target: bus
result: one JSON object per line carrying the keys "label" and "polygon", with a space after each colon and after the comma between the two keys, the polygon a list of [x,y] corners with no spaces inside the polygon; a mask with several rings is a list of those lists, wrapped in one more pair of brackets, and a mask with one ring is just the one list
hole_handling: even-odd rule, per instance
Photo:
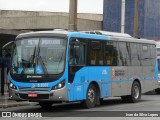
{"label": "bus", "polygon": [[128,102],[135,103],[139,101],[142,93],[158,88],[158,69],[156,57],[156,44],[153,40],[136,39],[127,34],[107,32],[103,31],[89,31],[91,32],[84,31],[80,32],[60,31],[39,31],[37,32],[31,32],[18,35],[13,43],[13,51],[11,60],[11,64],[9,76],[10,84],[10,98],[17,101],[21,100],[25,100],[33,102],[39,102],[40,107],[47,108],[51,107],[53,103],[74,102],[80,102],[87,108],[92,108],[100,104],[105,98],[112,97],[121,97],[124,102]]}
{"label": "bus", "polygon": [[160,42],[156,42],[157,44],[156,49],[157,47],[157,53],[158,65],[158,70],[160,74]]}
{"label": "bus", "polygon": [[[156,49],[157,47],[157,54],[158,68],[158,76],[160,79],[160,41],[157,40],[156,42],[157,44]],[[160,88],[157,88],[156,90],[155,88],[155,92],[158,94],[160,94]]]}

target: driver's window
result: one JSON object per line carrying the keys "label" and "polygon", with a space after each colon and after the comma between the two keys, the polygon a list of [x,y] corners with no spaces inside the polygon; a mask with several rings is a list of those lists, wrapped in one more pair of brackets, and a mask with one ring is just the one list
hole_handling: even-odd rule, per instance
{"label": "driver's window", "polygon": [[84,44],[80,42],[73,42],[70,44],[69,59],[69,65],[84,65],[85,63],[85,44]]}

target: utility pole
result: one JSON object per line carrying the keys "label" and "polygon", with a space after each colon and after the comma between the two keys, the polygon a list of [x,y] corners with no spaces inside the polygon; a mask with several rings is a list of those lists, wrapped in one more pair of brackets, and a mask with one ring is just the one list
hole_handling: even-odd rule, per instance
{"label": "utility pole", "polygon": [[125,0],[121,0],[121,5],[122,3],[121,8],[121,33],[124,33],[125,31],[125,3],[126,1]]}
{"label": "utility pole", "polygon": [[69,22],[68,29],[74,31],[78,30],[77,29],[77,0],[70,0],[69,13]]}
{"label": "utility pole", "polygon": [[4,95],[4,87],[5,79],[5,75],[3,74],[5,74],[4,70],[5,64],[5,52],[3,48],[2,50],[2,63],[1,76],[1,95]]}
{"label": "utility pole", "polygon": [[138,0],[134,0],[134,37],[137,38],[138,38]]}

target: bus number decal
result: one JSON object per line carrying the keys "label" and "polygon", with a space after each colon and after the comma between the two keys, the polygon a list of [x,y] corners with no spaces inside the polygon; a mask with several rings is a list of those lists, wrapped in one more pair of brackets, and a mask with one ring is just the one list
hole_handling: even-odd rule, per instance
{"label": "bus number decal", "polygon": [[48,83],[40,83],[39,82],[38,87],[48,87],[49,86]]}

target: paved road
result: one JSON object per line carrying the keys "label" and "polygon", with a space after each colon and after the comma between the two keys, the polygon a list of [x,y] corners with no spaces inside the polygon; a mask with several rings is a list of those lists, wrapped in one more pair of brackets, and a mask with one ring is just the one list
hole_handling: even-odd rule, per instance
{"label": "paved road", "polygon": [[[109,118],[112,120],[128,120],[129,118],[132,120],[137,120],[140,118],[130,117],[117,117],[115,118],[114,116],[125,116],[127,114],[132,114],[136,113],[138,114],[142,113],[145,115],[146,113],[153,114],[153,112],[156,116],[156,112],[154,111],[160,111],[160,95],[151,94],[149,95],[142,95],[142,98],[140,102],[132,104],[133,103],[123,103],[120,98],[111,98],[104,101],[101,106],[96,107],[96,108],[89,109],[85,109],[80,105],[82,104],[73,104],[53,105],[51,109],[47,110],[42,109],[39,105],[23,106],[25,107],[19,106],[21,107],[12,107],[4,109],[1,108],[0,111],[7,111],[21,113],[26,113],[30,112],[37,113],[42,113],[42,117],[43,115],[48,116],[53,116],[51,117],[45,118],[46,120],[55,119],[61,119],[65,120],[61,117],[65,117],[65,119],[67,119],[71,120],[75,118],[76,117],[80,117],[75,119],[82,119],[82,117],[90,117],[86,119],[97,119],[96,115],[100,117],[102,113],[102,116],[113,116],[113,117]],[[139,120],[151,120],[151,118],[151,117],[144,118],[144,117]],[[160,119],[160,112],[157,113],[159,113],[159,117],[153,118],[152,119],[154,120],[158,120]],[[105,119],[106,120],[105,118],[101,118],[101,119]],[[105,111],[105,115],[104,115],[104,111]],[[38,119],[40,118],[36,118],[34,119]],[[64,112],[59,112],[62,111]],[[2,118],[5,119],[7,118]]]}

